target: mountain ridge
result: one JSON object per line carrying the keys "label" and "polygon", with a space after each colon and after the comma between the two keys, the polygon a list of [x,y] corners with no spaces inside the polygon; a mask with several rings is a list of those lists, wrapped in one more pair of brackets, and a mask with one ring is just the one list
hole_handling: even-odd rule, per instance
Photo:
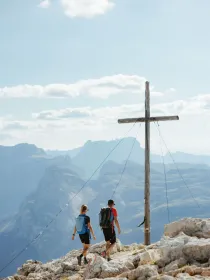
{"label": "mountain ridge", "polygon": [[[27,252],[29,257],[45,261],[56,258],[67,253],[67,249],[79,248],[80,244],[78,239],[74,244],[69,243],[74,224],[74,219],[77,215],[80,207],[83,203],[88,204],[92,224],[96,232],[96,236],[100,241],[103,237],[101,231],[97,231],[99,208],[105,206],[108,200],[116,190],[114,198],[118,211],[123,233],[121,240],[124,244],[129,244],[129,240],[136,242],[142,241],[143,235],[140,229],[136,227],[143,220],[144,214],[144,166],[128,160],[125,171],[121,179],[121,172],[124,167],[124,163],[108,162],[102,167],[98,178],[90,181],[85,186],[85,181],[81,179],[77,173],[64,166],[52,166],[46,169],[44,177],[39,181],[39,187],[24,200],[20,208],[18,218],[14,218],[14,220],[4,232],[0,233],[1,258],[0,263],[5,262],[10,259],[14,252],[18,253],[21,249],[44,229],[57,214],[62,209],[64,209],[57,219],[51,224],[48,230],[43,233],[38,241],[33,244],[32,248],[28,248]],[[151,222],[153,233],[151,237],[152,242],[158,240],[162,233],[163,224],[167,222],[167,214],[164,179],[164,174],[154,169],[151,169]],[[172,220],[193,214],[201,215],[187,189],[180,189],[183,183],[177,174],[168,170],[168,193],[170,216]],[[202,203],[202,215],[208,214],[208,197],[210,197],[210,191],[208,187],[210,182],[210,177],[207,181],[206,179],[210,169],[202,169],[195,174],[194,170],[187,169],[185,179],[187,183],[191,182],[193,177],[194,188],[193,194],[199,198],[199,203]],[[18,263],[26,261],[26,257],[24,254],[18,259]],[[17,263],[9,268],[11,269],[7,275],[15,271]],[[52,246],[52,244],[57,244],[59,239],[59,246]]]}
{"label": "mountain ridge", "polygon": [[[89,205],[91,218],[93,225],[98,225],[98,214],[100,207],[105,206],[109,198],[113,195],[118,209],[123,230],[122,242],[127,245],[129,240],[140,241],[143,237],[137,226],[143,220],[144,214],[144,162],[140,164],[131,158],[126,162],[127,149],[125,145],[120,151],[121,155],[121,161],[117,162],[112,158],[108,160],[99,168],[97,176],[92,178],[86,183],[86,176],[79,172],[82,168],[76,166],[73,159],[65,155],[53,157],[47,155],[35,156],[27,156],[19,162],[8,160],[0,171],[1,190],[8,190],[7,196],[1,199],[1,206],[11,218],[1,217],[5,220],[0,220],[1,230],[0,235],[1,259],[0,263],[9,259],[30,241],[32,237],[37,236],[50,221],[62,208],[66,208],[55,222],[50,227],[49,231],[45,232],[43,237],[27,250],[27,255],[44,261],[65,254],[67,248],[70,248],[69,240],[75,218],[81,204],[85,203]],[[210,193],[209,188],[210,179],[209,166],[186,163],[179,164],[180,168],[178,173],[175,166],[166,164],[167,185],[169,205],[166,204],[166,183],[164,179],[164,172],[162,163],[151,162],[151,221],[154,232],[152,242],[161,237],[163,224],[167,222],[167,210],[171,220],[191,215],[207,216]],[[18,198],[20,206],[16,214],[9,212],[13,206],[13,203],[17,203]],[[9,273],[17,268],[18,263],[27,260],[24,254],[14,265]],[[125,144],[130,147],[135,138],[129,138]],[[137,143],[134,158],[138,158],[139,145]],[[202,212],[197,210],[197,199],[202,206]],[[95,165],[101,155],[97,155],[92,158]],[[21,190],[27,191],[24,197],[19,196]],[[96,236],[101,239],[103,235],[99,231]],[[59,240],[59,246],[53,247],[51,246]],[[73,196],[74,198],[67,207],[65,206]],[[106,150],[113,148],[113,142]],[[86,158],[83,154],[81,158],[85,162]],[[76,242],[74,246],[78,247],[80,243]],[[142,159],[145,154],[142,149]],[[192,187],[187,188],[185,183]],[[180,175],[184,178],[185,184]],[[92,154],[89,152],[88,158]],[[161,215],[161,221],[158,220]],[[88,145],[92,145],[91,141]]]}
{"label": "mountain ridge", "polygon": [[[49,157],[51,158],[68,155],[72,159],[78,161],[78,158],[82,152],[86,152],[85,150],[89,148],[92,150],[94,148],[98,149],[97,145],[98,146],[104,147],[104,145],[108,145],[110,147],[106,150],[111,150],[119,141],[123,140],[119,147],[123,144],[123,141],[127,142],[127,148],[123,154],[123,155],[130,150],[132,142],[135,138],[133,137],[124,137],[126,138],[121,138],[113,140],[102,140],[94,141],[88,140],[83,146],[68,150],[50,150],[39,148],[35,144],[22,143],[12,146],[8,146],[0,145],[0,153],[2,158],[2,151],[4,150],[5,154],[7,157],[11,155],[16,152],[23,151],[23,155],[38,156]],[[204,164],[210,165],[210,155],[201,155],[182,152],[177,151],[170,154],[175,158],[175,160],[181,163]],[[151,162],[155,163],[157,162],[161,162],[160,155],[151,153]],[[144,156],[144,149],[140,145],[140,143],[136,139],[137,144],[137,148],[140,154]],[[131,155],[131,160],[139,163],[139,162],[143,163],[141,156],[135,155],[133,159]],[[165,162],[168,164],[172,162],[169,152],[164,156],[165,158]],[[127,156],[122,157],[120,154],[120,159],[116,161],[119,162],[125,160]]]}
{"label": "mountain ridge", "polygon": [[[176,161],[180,163],[203,164],[207,164],[210,165],[210,155],[202,155],[187,153],[179,151],[178,151],[171,153],[175,160]],[[118,138],[120,139],[110,140],[104,140],[92,141],[90,140],[86,142],[83,146],[70,150],[66,151],[67,154],[71,155],[72,159],[77,158],[79,154],[83,149],[87,149],[88,147],[97,145],[102,144],[102,145],[111,143],[112,146],[123,139],[123,138]],[[153,153],[151,153],[151,162],[155,163],[157,162],[161,162],[160,155]],[[164,157],[167,164],[172,163],[171,155],[168,151]],[[144,150],[140,145],[140,144],[137,139],[136,143],[137,142],[140,148],[139,151],[141,151],[140,154],[144,156]],[[129,139],[129,144],[128,146],[132,144],[132,141],[136,138],[132,137],[125,137],[124,139]],[[137,156],[134,161],[139,163],[143,163],[141,156],[138,160]],[[125,160],[127,156],[123,152],[123,156],[124,154],[123,160]],[[126,148],[128,152],[132,146]],[[60,152],[63,154],[66,152],[62,151]],[[59,154],[59,151],[58,150],[55,152]],[[48,154],[48,150],[44,151]]]}
{"label": "mountain ridge", "polygon": [[89,280],[91,279],[112,280],[116,279],[121,280],[170,280],[177,279],[181,280],[198,279],[210,279],[209,247],[210,241],[210,235],[209,231],[210,225],[210,219],[186,218],[165,225],[163,234],[160,240],[147,246],[137,243],[133,243],[130,245],[123,245],[118,238],[115,248],[112,253],[112,260],[108,262],[101,257],[101,253],[106,247],[105,241],[91,245],[87,258],[89,262],[88,265],[79,266],[76,257],[81,254],[81,250],[74,250],[69,252],[64,256],[53,261],[49,261],[45,264],[39,261],[30,260],[20,266],[16,274],[12,276],[5,278],[5,280],[56,280],[60,279],[65,280]]}

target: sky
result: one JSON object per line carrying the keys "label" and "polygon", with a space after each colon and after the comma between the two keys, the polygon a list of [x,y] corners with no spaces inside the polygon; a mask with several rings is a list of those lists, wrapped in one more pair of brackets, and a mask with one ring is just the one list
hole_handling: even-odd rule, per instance
{"label": "sky", "polygon": [[[123,137],[133,124],[117,124],[117,118],[144,117],[145,80],[150,82],[151,116],[179,115],[179,120],[159,123],[160,131],[171,152],[179,151],[196,154],[210,154],[209,136],[210,132],[210,87],[209,83],[210,63],[210,38],[209,33],[210,19],[209,15],[210,5],[209,0],[202,0],[202,6],[198,0],[82,0],[0,0],[0,32],[1,36],[0,55],[0,145],[14,145],[18,143],[32,143],[44,149],[68,150],[81,146],[88,140],[111,140]],[[161,144],[156,124],[151,123],[151,152],[160,153]],[[136,137],[144,148],[144,126],[136,124],[129,134]]]}

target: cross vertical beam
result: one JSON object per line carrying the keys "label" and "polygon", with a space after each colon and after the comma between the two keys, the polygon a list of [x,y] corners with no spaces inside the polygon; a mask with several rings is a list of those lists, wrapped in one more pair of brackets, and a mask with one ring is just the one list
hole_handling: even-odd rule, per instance
{"label": "cross vertical beam", "polygon": [[144,228],[144,241],[145,245],[149,245],[150,243],[150,122],[161,121],[175,120],[179,120],[179,116],[166,116],[150,117],[150,95],[149,82],[147,81],[145,85],[145,118],[139,117],[141,118],[134,118],[118,119],[118,123],[122,124],[127,123],[145,122],[145,180],[144,197],[145,201],[144,202],[145,219]]}
{"label": "cross vertical beam", "polygon": [[145,216],[144,231],[144,235],[145,245],[149,245],[150,243],[150,120],[149,122],[150,116],[150,97],[149,82],[146,82],[145,97],[145,183],[144,198],[145,202],[144,207]]}

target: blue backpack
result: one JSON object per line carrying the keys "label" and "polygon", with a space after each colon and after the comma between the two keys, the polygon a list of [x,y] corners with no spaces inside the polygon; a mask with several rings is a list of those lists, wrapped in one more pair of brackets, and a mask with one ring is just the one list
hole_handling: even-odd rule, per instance
{"label": "blue backpack", "polygon": [[84,214],[79,215],[76,219],[76,229],[78,234],[84,234],[89,231],[88,230],[86,223],[85,225],[85,219],[86,215]]}

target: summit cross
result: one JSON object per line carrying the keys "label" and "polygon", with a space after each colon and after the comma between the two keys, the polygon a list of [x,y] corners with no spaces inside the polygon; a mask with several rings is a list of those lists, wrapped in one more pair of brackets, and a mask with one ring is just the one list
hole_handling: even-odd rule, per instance
{"label": "summit cross", "polygon": [[145,117],[136,118],[132,118],[118,119],[118,123],[121,124],[129,123],[144,122],[145,124],[145,179],[144,200],[144,214],[145,219],[144,228],[144,241],[145,245],[149,245],[150,243],[150,122],[166,121],[179,120],[179,116],[166,116],[150,117],[150,94],[149,83],[150,82],[146,81],[145,86]]}

